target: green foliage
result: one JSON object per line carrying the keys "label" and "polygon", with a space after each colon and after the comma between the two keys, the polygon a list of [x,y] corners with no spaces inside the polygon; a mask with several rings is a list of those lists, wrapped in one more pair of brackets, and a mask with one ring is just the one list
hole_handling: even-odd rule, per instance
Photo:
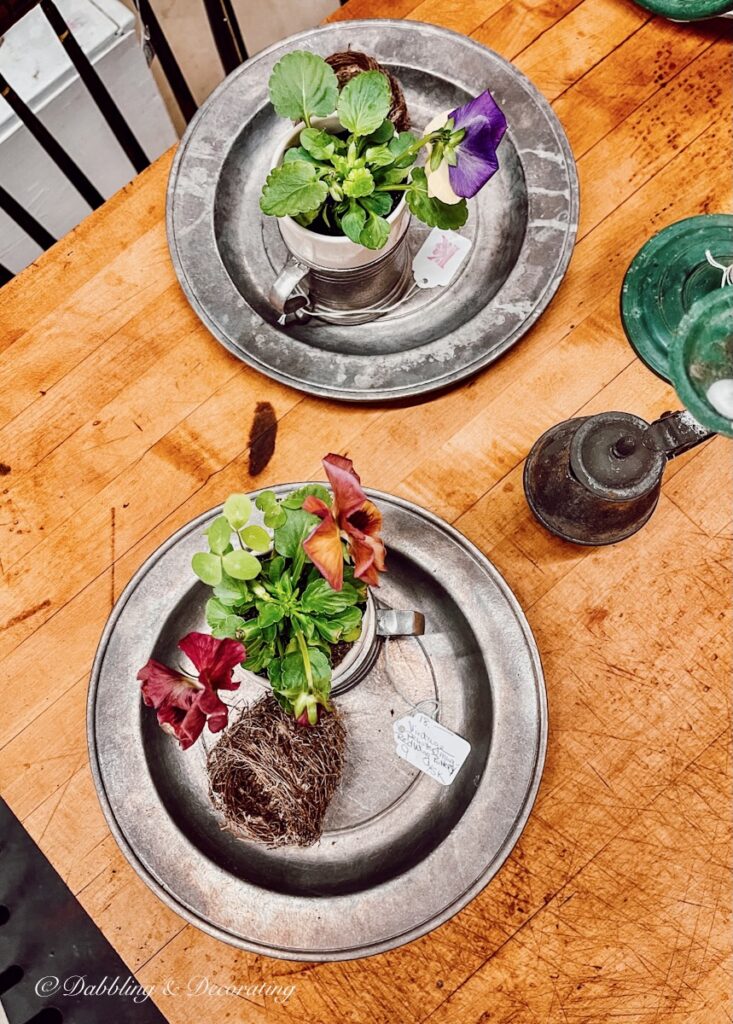
{"label": "green foliage", "polygon": [[335,136],[323,130],[312,128],[305,128],[300,135],[300,146],[317,161],[328,160],[338,151],[343,150],[344,146],[343,142]]}
{"label": "green foliage", "polygon": [[370,213],[360,234],[360,243],[367,248],[375,250],[382,248],[385,244],[390,232],[390,227],[388,222],[382,217]]}
{"label": "green foliage", "polygon": [[338,81],[332,69],[320,56],[304,51],[295,51],[284,56],[274,67],[269,82],[269,94],[276,111],[280,116],[309,124],[312,116],[327,116],[335,109],[338,95]]}
{"label": "green foliage", "polygon": [[261,568],[260,562],[253,554],[245,550],[233,550],[223,555],[222,560],[223,569],[229,576],[236,580],[247,581],[254,579],[259,575]]}
{"label": "green foliage", "polygon": [[224,516],[228,521],[232,529],[236,530],[242,528],[248,521],[250,517],[252,509],[252,503],[248,496],[243,494],[233,494],[225,501],[222,511]]}
{"label": "green foliage", "polygon": [[391,89],[387,78],[381,71],[367,71],[354,76],[342,89],[338,99],[337,111],[341,124],[354,136],[367,136],[381,127],[389,112],[391,104]]}
{"label": "green foliage", "polygon": [[[354,76],[339,93],[335,75],[325,61],[313,54],[297,51],[282,58],[273,71],[270,81],[270,95],[275,108],[282,116],[306,123],[295,145],[285,153],[282,165],[269,173],[260,198],[260,207],[267,215],[294,217],[302,226],[328,234],[340,232],[355,243],[376,251],[384,247],[391,233],[388,218],[403,196],[412,214],[429,226],[450,229],[460,228],[469,216],[465,199],[452,206],[429,196],[424,168],[414,166],[423,146],[430,145],[430,166],[434,171],[443,160],[453,165],[465,130],[455,131],[452,120],[420,139],[412,131],[397,132],[388,117],[392,99],[389,81],[381,71],[367,71]],[[335,108],[340,125],[333,130],[311,125],[311,117],[330,115]],[[264,508],[266,526],[276,530],[283,527],[282,516]]]}
{"label": "green foliage", "polygon": [[341,217],[341,226],[344,234],[354,242],[360,245],[360,237],[366,221],[367,213],[364,206],[353,200],[349,202],[347,210]]}
{"label": "green foliage", "polygon": [[196,575],[205,583],[212,586],[219,584],[222,578],[222,570],[221,557],[214,554],[199,552],[194,555],[192,561],[192,568]]}
{"label": "green foliage", "polygon": [[328,185],[320,179],[318,170],[312,163],[302,160],[285,162],[281,167],[273,169],[268,176],[260,200],[260,206],[264,213],[280,217],[291,216],[320,209],[328,194]]}
{"label": "green foliage", "polygon": [[428,195],[427,181],[426,174],[423,168],[414,168],[411,175],[411,187],[406,193],[407,203],[412,213],[430,227],[436,227],[444,229],[457,229],[464,225],[469,215],[465,198],[456,204],[447,204],[438,199]]}
{"label": "green foliage", "polygon": [[[341,641],[352,642],[360,637],[366,586],[353,577],[353,567],[346,565],[343,589],[335,592],[306,557],[302,542],[322,520],[302,508],[309,495],[330,506],[332,501],[328,488],[316,483],[292,491],[280,500],[273,491],[262,491],[253,502],[244,494],[232,495],[204,533],[210,549],[193,555],[192,567],[199,578],[213,588],[204,613],[213,636],[241,639],[246,648],[246,668],[267,676],[281,707],[298,717],[306,711],[310,721],[316,722],[318,703],[328,706],[331,683],[331,647]],[[249,521],[255,507],[264,516],[267,527]]]}
{"label": "green foliage", "polygon": [[374,191],[374,180],[371,173],[366,167],[362,168],[355,167],[350,170],[344,179],[342,186],[344,194],[352,198],[365,197]]}
{"label": "green foliage", "polygon": [[318,517],[301,509],[287,509],[286,519],[283,525],[277,528],[274,533],[274,545],[278,554],[293,560],[297,558],[302,547],[302,543],[320,522]]}

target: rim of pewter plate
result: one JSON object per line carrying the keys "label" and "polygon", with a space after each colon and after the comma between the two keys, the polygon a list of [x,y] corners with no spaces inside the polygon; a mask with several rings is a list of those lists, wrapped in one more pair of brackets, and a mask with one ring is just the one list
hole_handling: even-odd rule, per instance
{"label": "rim of pewter plate", "polygon": [[625,274],[620,295],[620,309],[622,325],[632,348],[645,365],[664,381],[672,383],[669,367],[670,353],[679,324],[694,302],[702,296],[719,290],[722,272],[708,263],[705,253],[709,248],[712,256],[722,263],[733,262],[733,215],[716,213],[695,215],[675,222],[663,228],[644,243],[632,260]]}
{"label": "rim of pewter plate", "polygon": [[[519,340],[539,318],[558,289],[570,260],[577,231],[579,192],[575,161],[563,128],[545,98],[519,70],[497,54],[468,37],[424,23],[400,20],[376,19],[336,23],[303,32],[258,53],[222,82],[192,119],[176,153],[169,179],[166,215],[169,249],[181,287],[196,313],[215,338],[241,360],[275,380],[311,394],[348,401],[371,402],[405,399],[446,388],[485,368]],[[374,54],[384,65],[400,64],[438,83],[449,83],[472,97],[479,85],[490,87],[508,116],[508,137],[516,150],[527,189],[527,217],[518,257],[497,293],[457,328],[408,348],[354,353],[303,341],[272,321],[266,320],[247,302],[230,277],[219,247],[215,219],[218,184],[227,157],[240,136],[260,125],[268,108],[267,84],[272,67],[286,53],[303,46],[323,55],[357,45],[360,49]],[[387,331],[386,339],[409,336],[410,328],[431,315],[425,305],[389,326],[387,319],[371,321],[371,331]],[[264,271],[268,286],[274,276],[263,241],[248,264],[246,280],[257,283]],[[253,188],[252,213],[259,218],[252,231],[262,232],[262,218],[253,192],[259,193],[259,182]],[[483,286],[478,279],[473,294]]]}
{"label": "rim of pewter plate", "polygon": [[[165,617],[190,589],[191,572],[180,578],[199,544],[202,527],[222,511],[219,505],[180,528],[150,556],[131,579],[115,605],[102,634],[92,668],[87,707],[87,726],[91,770],[105,818],[122,852],[143,881],[175,912],[208,934],[243,949],[273,957],[317,962],[352,959],[390,950],[420,937],[450,919],[484,888],[506,860],[526,824],[540,784],[547,743],[547,700],[541,663],[535,640],[519,603],[499,572],[475,546],[449,524],[407,500],[370,489],[365,492],[383,508],[385,539],[394,556],[408,550],[426,572],[457,588],[463,612],[488,676],[493,719],[487,755],[471,796],[454,828],[425,858],[388,880],[356,892],[324,897],[276,892],[243,880],[213,861],[183,833],[164,806],[152,778],[143,743],[141,705],[134,673],[150,654]],[[366,828],[381,836],[385,820],[378,816]],[[271,488],[283,494],[303,484],[293,483]],[[126,646],[125,631],[139,647]],[[161,591],[171,608],[160,607]],[[421,774],[416,783],[435,784]],[[155,616],[147,611],[152,594]],[[363,843],[363,827],[356,838]]]}

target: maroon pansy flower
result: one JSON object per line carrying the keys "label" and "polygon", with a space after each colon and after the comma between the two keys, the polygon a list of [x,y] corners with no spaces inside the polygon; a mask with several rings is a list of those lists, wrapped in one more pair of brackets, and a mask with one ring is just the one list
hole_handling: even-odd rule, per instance
{"label": "maroon pansy flower", "polygon": [[240,685],[232,677],[233,669],[247,658],[243,643],[229,638],[217,639],[207,634],[191,632],[180,641],[178,646],[194,665],[198,673],[198,679],[173,670],[151,658],[138,673],[143,700],[147,706],[155,708],[160,726],[177,737],[182,749],[188,749],[198,738],[206,724],[212,733],[218,732],[226,726],[228,718],[228,707],[219,697],[217,691],[221,689],[234,690]]}

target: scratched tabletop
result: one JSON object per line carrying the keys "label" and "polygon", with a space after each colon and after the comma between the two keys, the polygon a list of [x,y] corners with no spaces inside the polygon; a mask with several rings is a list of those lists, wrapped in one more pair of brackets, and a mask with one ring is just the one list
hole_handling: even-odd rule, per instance
{"label": "scratched tabletop", "polygon": [[[618,307],[622,277],[633,255],[651,234],[684,216],[730,210],[730,45],[724,21],[677,26],[621,0],[351,0],[335,17],[406,17],[464,32],[517,64],[553,104],[574,148],[581,184],[581,226],[569,272],[548,311],[520,344],[479,377],[441,396],[405,407],[352,407],[308,397],[262,377],[227,353],[198,322],[177,285],[165,242],[164,206],[169,152],[0,292],[0,649],[3,707],[0,723],[0,791],[58,871],[173,1024],[364,1022],[392,1024],[606,1024],[720,1024],[730,1020],[730,635],[731,443],[717,437],[668,466],[658,511],[638,536],[609,549],[580,549],[549,536],[532,518],[521,491],[522,463],[536,437],[563,418],[618,408],[652,419],[680,405],[673,391],[635,359],[621,328]],[[136,569],[175,529],[237,490],[320,476],[320,456],[331,450],[349,453],[367,484],[411,499],[457,525],[500,569],[526,609],[545,664],[550,713],[548,760],[535,808],[514,852],[489,887],[446,925],[406,947],[365,960],[318,965],[279,961],[238,951],[189,926],[145,888],[116,846],[98,805],[88,764],[84,709],[92,657],[111,605]],[[191,997],[165,983],[208,978],[209,989]],[[295,987],[286,1002],[255,987],[262,983]]]}

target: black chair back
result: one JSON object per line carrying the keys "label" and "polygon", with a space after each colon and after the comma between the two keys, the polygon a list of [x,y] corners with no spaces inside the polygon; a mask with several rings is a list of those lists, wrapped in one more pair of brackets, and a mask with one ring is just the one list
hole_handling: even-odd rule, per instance
{"label": "black chair back", "polygon": [[[74,67],[136,172],[144,171],[150,161],[98,73],[77,42],[53,0],[0,0],[0,37],[31,10],[39,6]],[[0,93],[24,125],[90,207],[96,210],[104,201],[104,197],[4,77],[0,73]],[[185,122],[190,121],[197,109],[193,95],[163,32],[149,0],[134,0],[142,26],[144,46],[149,60],[157,56]],[[211,30],[224,71],[228,74],[247,58],[246,47],[230,0],[203,0]],[[56,241],[53,235],[0,184],[0,208],[45,251]],[[12,277],[12,273],[0,264],[0,287]]]}

